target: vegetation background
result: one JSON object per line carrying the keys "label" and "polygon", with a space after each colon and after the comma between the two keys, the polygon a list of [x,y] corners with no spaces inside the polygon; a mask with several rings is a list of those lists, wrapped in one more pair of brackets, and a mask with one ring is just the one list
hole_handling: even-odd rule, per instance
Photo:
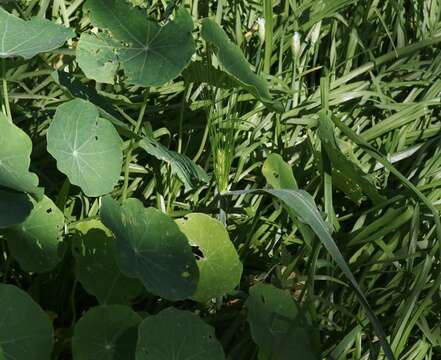
{"label": "vegetation background", "polygon": [[[441,4],[439,0],[234,0],[130,1],[153,18],[165,20],[175,7],[186,7],[194,22],[193,38],[197,39],[194,60],[206,61],[208,51],[200,35],[201,19],[211,17],[239,47],[252,68],[269,86],[271,101],[257,97],[244,86],[218,86],[221,76],[211,66],[188,67],[183,74],[162,85],[146,87],[128,84],[120,72],[112,85],[88,79],[77,63],[78,36],[92,28],[83,0],[22,0],[3,3],[6,10],[26,19],[37,15],[73,29],[76,34],[62,48],[27,59],[15,58],[3,60],[3,110],[32,140],[31,171],[37,174],[46,194],[64,214],[66,243],[82,220],[98,218],[101,198],[88,196],[61,173],[47,149],[46,134],[58,106],[80,95],[54,78],[54,69],[69,75],[115,110],[115,117],[135,133],[150,136],[170,150],[185,155],[204,170],[210,179],[189,191],[173,173],[169,162],[134,147],[133,138],[119,129],[123,142],[123,168],[112,196],[117,199],[136,198],[176,219],[193,212],[209,214],[224,224],[244,267],[241,281],[234,291],[206,302],[180,301],[173,305],[196,313],[214,329],[228,359],[386,359],[380,341],[387,341],[395,358],[410,360],[441,359],[441,231],[439,213],[441,202]],[[0,240],[3,249],[0,264],[2,282],[22,288],[52,317],[55,334],[54,359],[71,359],[71,341],[77,319],[100,302],[75,278],[75,256],[68,250],[60,263],[49,272],[25,271],[12,255],[7,231]],[[270,283],[295,299],[309,335],[281,330],[290,339],[289,354],[267,356],[255,333],[246,303],[250,286],[257,283]],[[294,210],[272,197],[252,190],[273,188],[302,189],[312,196],[340,253],[333,252],[311,229],[291,215]],[[173,303],[145,293],[130,304],[140,314],[156,314]],[[348,278],[342,262],[348,265],[376,317],[373,322]],[[386,337],[377,331],[380,323]]]}

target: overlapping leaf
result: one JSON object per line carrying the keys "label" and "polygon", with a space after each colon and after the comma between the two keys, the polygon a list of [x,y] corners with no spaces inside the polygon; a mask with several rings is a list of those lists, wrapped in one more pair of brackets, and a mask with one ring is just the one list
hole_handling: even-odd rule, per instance
{"label": "overlapping leaf", "polygon": [[234,77],[235,80],[245,89],[261,101],[267,106],[277,111],[283,111],[281,104],[271,99],[271,96],[268,89],[268,85],[266,81],[251,70],[250,65],[246,60],[239,47],[230,40],[224,30],[214,21],[209,18],[202,20],[201,36],[215,53],[219,61],[225,70]]}
{"label": "overlapping leaf", "polygon": [[14,286],[5,284],[0,284],[0,355],[0,359],[2,354],[4,359],[49,360],[51,356],[53,344],[53,332],[51,324],[47,315],[32,299],[29,295],[20,289]]}
{"label": "overlapping leaf", "polygon": [[[161,26],[156,22],[148,18],[144,12],[137,8],[133,8],[127,2],[116,0],[88,0],[86,5],[89,10],[92,23],[99,28],[108,31],[111,35],[114,42],[104,44],[102,35],[90,35],[89,40],[94,36],[93,45],[94,49],[103,52],[107,62],[109,55],[109,44],[115,52],[122,67],[129,83],[144,86],[154,86],[163,84],[177,77],[188,64],[195,50],[194,40],[191,33],[193,28],[192,18],[185,9],[179,9],[176,13],[175,19]],[[91,64],[95,71],[90,68],[91,63],[82,61],[79,66],[93,78],[98,80],[95,64]],[[109,80],[109,74],[106,74],[105,80]]]}
{"label": "overlapping leaf", "polygon": [[135,360],[135,350],[137,338],[137,327],[141,320],[141,317],[129,307],[118,305],[110,305],[108,306],[100,306],[90,309],[76,324],[72,340],[73,360],[112,360],[116,359]]}
{"label": "overlapping leaf", "polygon": [[23,270],[31,272],[43,272],[51,270],[62,260],[61,233],[64,223],[64,215],[51,200],[46,196],[36,204],[34,200],[34,207],[29,215],[23,223],[12,227],[7,230],[6,236],[11,253],[17,260]]}
{"label": "overlapping leaf", "polygon": [[31,193],[38,193],[38,177],[33,173],[29,172],[30,161],[30,157],[32,150],[32,144],[31,140],[23,130],[8,121],[8,119],[0,112],[0,185],[14,190]]}
{"label": "overlapping leaf", "polygon": [[119,178],[122,164],[122,141],[112,124],[106,120],[99,117],[98,109],[91,103],[80,99],[76,99],[59,106],[47,134],[47,148],[49,152],[57,161],[57,166],[60,171],[67,175],[72,184],[80,186],[87,196],[99,196],[111,192]]}
{"label": "overlapping leaf", "polygon": [[287,291],[280,290],[269,284],[257,284],[250,288],[250,295],[246,303],[248,311],[247,317],[253,339],[258,345],[262,359],[287,360],[291,359],[308,360],[319,359],[319,350],[317,345],[315,332],[311,325],[307,322],[305,314],[302,314],[301,310],[297,304]]}
{"label": "overlapping leaf", "polygon": [[16,225],[24,221],[31,211],[33,207],[33,205],[30,199],[26,194],[7,190],[0,189],[0,228],[5,228],[14,225]]}
{"label": "overlapping leaf", "polygon": [[209,178],[207,174],[200,166],[196,164],[189,158],[187,156],[168,149],[158,141],[150,137],[145,137],[138,142],[138,146],[144,150],[149,154],[160,160],[165,161],[170,164],[172,172],[177,175],[179,179],[183,182],[186,188],[195,188],[202,183],[208,182]]}
{"label": "overlapping leaf", "polygon": [[0,57],[5,58],[19,56],[28,59],[39,53],[53,50],[63,45],[66,41],[74,36],[74,32],[70,29],[59,25],[40,17],[34,17],[29,21],[25,21],[9,13],[0,6]]}
{"label": "overlapping leaf", "polygon": [[143,289],[142,284],[136,279],[128,278],[121,273],[116,262],[116,253],[115,240],[109,230],[100,221],[91,219],[80,223],[75,226],[76,233],[73,240],[73,254],[76,260],[75,271],[76,276],[86,291],[95,296],[101,304],[127,304],[141,294]]}
{"label": "overlapping leaf", "polygon": [[168,360],[172,359],[177,360],[224,360],[225,358],[222,347],[216,338],[213,328],[204,322],[197,316],[187,311],[184,311],[173,308],[168,308],[153,316],[147,317],[139,326],[138,341],[136,351],[136,360]]}
{"label": "overlapping leaf", "polygon": [[148,291],[170,300],[180,300],[190,297],[194,294],[199,276],[197,265],[189,245],[185,236],[171,218],[154,208],[145,208],[138,199],[129,199],[121,206],[109,196],[105,196],[102,201],[101,218],[104,224],[115,234],[117,246],[117,262],[122,272],[127,276],[140,279]]}
{"label": "overlapping leaf", "polygon": [[231,291],[238,285],[242,274],[242,265],[233,244],[230,240],[228,233],[223,224],[217,220],[205,214],[199,213],[191,213],[176,221],[181,231],[186,235],[191,246],[196,247],[200,253],[197,262],[199,269],[199,281],[193,299],[203,302]]}

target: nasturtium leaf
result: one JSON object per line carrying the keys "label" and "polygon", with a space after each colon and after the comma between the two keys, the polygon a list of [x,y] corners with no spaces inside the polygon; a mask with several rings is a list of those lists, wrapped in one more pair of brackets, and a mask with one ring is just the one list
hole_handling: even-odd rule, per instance
{"label": "nasturtium leaf", "polygon": [[281,104],[272,99],[268,89],[268,85],[266,81],[251,70],[250,65],[245,58],[239,47],[230,40],[224,30],[213,20],[207,18],[202,20],[201,36],[215,53],[220,63],[227,72],[232,75],[237,82],[246,90],[257,98],[268,107],[279,112],[284,110]]}
{"label": "nasturtium leaf", "polygon": [[100,196],[112,191],[119,178],[122,165],[122,141],[113,125],[108,121],[100,117],[97,109],[92,103],[79,99],[75,99],[58,106],[53,120],[48,130],[47,137],[47,148],[49,152],[57,161],[57,166],[60,171],[67,175],[71,183],[80,187],[87,196]]}
{"label": "nasturtium leaf", "polygon": [[192,298],[198,301],[203,302],[231,291],[239,284],[243,267],[235,248],[229,237],[228,233],[223,224],[219,221],[205,214],[199,213],[192,213],[176,221],[181,231],[186,235],[191,246],[198,250],[197,262],[199,269],[199,280],[196,291]]}
{"label": "nasturtium leaf", "polygon": [[142,319],[139,315],[130,308],[122,305],[103,305],[91,309],[82,316],[75,326],[72,342],[73,360],[134,360],[137,338],[137,328]]}
{"label": "nasturtium leaf", "polygon": [[80,67],[88,78],[96,80],[97,82],[113,84],[115,75],[118,68],[118,59],[115,52],[112,48],[112,44],[110,39],[103,35],[99,37],[93,34],[82,33],[76,50],[77,60]]}
{"label": "nasturtium leaf", "polygon": [[3,351],[3,356],[5,359],[30,360],[47,360],[51,359],[53,343],[53,330],[48,316],[32,299],[29,295],[20,289],[14,286],[0,283],[0,345]]}
{"label": "nasturtium leaf", "polygon": [[0,228],[4,228],[12,226],[23,222],[30,213],[33,207],[33,205],[29,197],[24,193],[7,190],[0,189]]}
{"label": "nasturtium leaf", "polygon": [[190,14],[184,9],[178,9],[174,20],[170,20],[163,26],[148,18],[143,10],[132,7],[126,2],[118,0],[88,0],[85,6],[89,9],[91,21],[96,27],[109,32],[114,40],[120,42],[113,47],[128,79],[128,83],[144,86],[154,86],[161,85],[177,77],[190,61],[195,49],[194,41],[192,36],[193,24]]}
{"label": "nasturtium leaf", "polygon": [[128,304],[139,295],[143,292],[143,285],[137,280],[132,278],[128,278],[121,273],[116,262],[116,251],[115,240],[112,234],[99,220],[92,219],[83,221],[75,226],[75,234],[72,241],[73,255],[76,261],[75,270],[76,277],[87,292],[95,296],[101,304]]}
{"label": "nasturtium leaf", "polygon": [[257,284],[250,288],[250,295],[246,302],[246,306],[248,310],[247,319],[250,325],[251,334],[253,339],[259,347],[260,353],[262,359],[286,360],[308,360],[319,359],[319,351],[314,330],[301,311],[298,305],[288,291],[278,289],[271,285],[267,284]]}
{"label": "nasturtium leaf", "polygon": [[138,333],[138,340],[136,350],[136,360],[168,360],[172,359],[177,360],[224,360],[225,356],[222,347],[216,338],[213,328],[191,312],[175,309],[177,308],[167,308],[156,315],[150,316],[143,320],[139,326]]}
{"label": "nasturtium leaf", "polygon": [[262,167],[262,172],[268,184],[269,184],[274,188],[280,188],[297,190],[298,188],[297,183],[295,179],[291,168],[283,159],[279,154],[271,153],[273,154],[269,154]]}
{"label": "nasturtium leaf", "polygon": [[127,276],[140,279],[148,291],[169,300],[180,300],[190,297],[194,294],[199,276],[197,264],[187,239],[170,217],[154,208],[145,208],[139,200],[130,198],[120,205],[108,195],[102,200],[101,217],[103,223],[115,234],[117,249],[117,262],[120,269]]}
{"label": "nasturtium leaf", "polygon": [[29,215],[23,223],[14,226],[6,230],[6,237],[10,251],[13,256],[19,263],[22,269],[29,272],[37,272],[39,273],[51,270],[62,260],[63,251],[62,246],[62,231],[64,223],[64,215],[48,197],[44,196],[42,200],[34,204],[34,207]]}
{"label": "nasturtium leaf", "polygon": [[29,21],[25,21],[9,13],[0,7],[0,37],[2,40],[0,43],[0,57],[5,58],[19,56],[28,59],[42,52],[50,51],[60,47],[69,39],[74,36],[73,30],[59,25],[40,17],[34,17]]}
{"label": "nasturtium leaf", "polygon": [[207,183],[209,179],[207,174],[200,166],[196,164],[189,158],[186,155],[170,150],[158,141],[150,137],[145,137],[138,142],[138,146],[152,156],[153,156],[159,160],[166,161],[171,166],[172,173],[176,174],[181,181],[182,181],[186,188],[195,188],[202,183]]}
{"label": "nasturtium leaf", "polygon": [[13,124],[0,112],[0,185],[14,190],[31,193],[38,193],[38,177],[33,173],[29,172],[30,161],[30,157],[32,150],[32,144],[31,140],[25,132]]}

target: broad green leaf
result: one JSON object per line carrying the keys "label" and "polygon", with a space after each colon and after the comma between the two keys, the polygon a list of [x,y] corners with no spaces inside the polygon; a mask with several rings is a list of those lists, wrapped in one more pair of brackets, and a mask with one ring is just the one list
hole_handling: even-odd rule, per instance
{"label": "broad green leaf", "polygon": [[380,323],[368,302],[363,292],[358,284],[340,250],[332,237],[329,227],[322,218],[317,208],[311,195],[302,190],[278,189],[268,189],[266,190],[254,190],[232,191],[227,194],[233,195],[249,193],[266,193],[273,196],[281,201],[287,208],[290,216],[294,216],[304,223],[310,226],[315,233],[319,238],[332,257],[351,284],[360,303],[364,308],[369,319],[377,333],[383,348],[387,354],[389,358],[393,358],[392,352],[386,338],[385,333]]}
{"label": "broad green leaf", "polygon": [[67,175],[71,183],[80,187],[87,196],[100,196],[112,191],[119,178],[122,165],[122,141],[114,127],[110,122],[99,117],[98,111],[92,103],[79,99],[75,99],[59,106],[56,111],[55,116],[48,130],[47,137],[47,148],[49,152],[57,161],[57,166],[60,171]]}
{"label": "broad green leaf", "polygon": [[199,281],[193,299],[202,302],[207,301],[212,298],[223,295],[232,290],[239,284],[242,273],[243,267],[235,248],[229,237],[228,233],[223,224],[217,220],[205,214],[199,213],[192,213],[176,221],[181,231],[186,235],[191,246],[197,248],[199,254],[197,258],[197,262],[199,270]]}
{"label": "broad green leaf", "polygon": [[195,188],[202,183],[207,183],[209,179],[207,174],[200,166],[196,164],[189,158],[187,156],[168,149],[158,141],[150,137],[145,137],[138,142],[138,146],[144,150],[149,154],[160,160],[165,161],[170,164],[172,172],[177,175],[179,179],[183,182],[186,188]]}
{"label": "broad green leaf", "polygon": [[268,85],[266,81],[252,71],[249,64],[243,55],[239,47],[230,40],[224,30],[213,20],[207,18],[202,20],[202,24],[201,35],[210,47],[215,53],[220,63],[227,72],[232,75],[237,82],[245,89],[261,101],[267,106],[277,111],[283,111],[281,104],[271,99],[271,96],[268,89]]}
{"label": "broad green leaf", "polygon": [[115,75],[118,68],[118,60],[115,52],[112,48],[112,45],[109,38],[108,40],[105,36],[98,37],[92,34],[82,33],[76,50],[77,61],[83,71],[88,78],[96,80],[97,82],[113,84]]}
{"label": "broad green leaf", "polygon": [[5,359],[30,360],[47,360],[51,359],[53,343],[53,332],[51,324],[47,315],[32,299],[29,295],[20,289],[14,286],[0,283],[0,345],[3,351],[3,356]]}
{"label": "broad green leaf", "polygon": [[10,251],[13,256],[19,263],[22,269],[29,272],[43,272],[51,270],[62,260],[62,231],[64,223],[64,215],[48,197],[44,196],[42,200],[35,204],[30,214],[23,223],[9,228],[6,232],[6,237]]}
{"label": "broad green leaf", "polygon": [[137,328],[142,319],[139,315],[130,308],[126,306],[118,305],[96,306],[83,315],[81,319],[76,323],[72,340],[73,360],[134,360],[137,338]]}
{"label": "broad green leaf", "polygon": [[75,270],[76,277],[87,292],[97,297],[101,304],[128,304],[143,292],[143,285],[136,279],[128,278],[121,273],[116,262],[116,252],[115,241],[110,230],[105,227],[99,220],[84,220],[75,226],[76,233],[72,243],[74,256],[76,261]]}
{"label": "broad green leaf", "polygon": [[23,222],[30,213],[33,207],[33,205],[30,199],[26,194],[7,190],[0,189],[0,228],[4,228],[19,224],[19,223]]}
{"label": "broad green leaf", "polygon": [[0,7],[0,37],[2,40],[0,43],[0,57],[5,58],[19,56],[28,59],[40,53],[50,51],[60,47],[69,39],[75,35],[71,29],[59,25],[40,17],[34,17],[29,21],[25,21],[9,13]]}
{"label": "broad green leaf", "polygon": [[97,27],[110,33],[114,41],[120,42],[114,48],[126,75],[129,83],[144,86],[154,86],[161,85],[177,77],[188,64],[195,50],[195,44],[192,36],[193,24],[191,16],[185,9],[179,9],[176,13],[175,19],[167,22],[164,26],[160,26],[157,22],[149,19],[143,11],[132,7],[127,2],[116,0],[88,0],[86,6],[89,10],[92,23]]}
{"label": "broad green leaf", "polygon": [[168,360],[172,359],[177,360],[224,360],[225,356],[222,347],[216,338],[213,328],[204,322],[197,316],[190,312],[171,308],[167,308],[156,315],[147,317],[139,326],[138,335],[138,340],[136,350],[136,360]]}
{"label": "broad green leaf", "polygon": [[31,140],[25,132],[18,127],[8,121],[4,115],[0,112],[0,185],[14,190],[31,193],[38,193],[38,177],[33,173],[29,172],[30,161],[30,157],[32,150],[32,144]]}
{"label": "broad green leaf", "polygon": [[108,195],[102,200],[101,217],[103,223],[115,234],[117,247],[117,262],[120,269],[127,276],[140,279],[148,291],[169,300],[180,300],[190,297],[194,294],[199,276],[197,265],[190,246],[185,236],[171,218],[154,208],[145,208],[138,199],[129,199],[120,205]]}
{"label": "broad green leaf", "polygon": [[269,284],[265,284],[259,283],[250,288],[250,295],[245,303],[248,310],[247,319],[250,326],[251,334],[253,339],[259,347],[261,359],[288,360],[300,360],[319,359],[319,350],[317,346],[313,327],[307,321],[299,306],[288,292],[277,288]]}
{"label": "broad green leaf", "polygon": [[271,153],[273,154],[269,154],[262,167],[262,172],[268,184],[269,184],[276,189],[280,188],[296,190],[298,189],[297,183],[293,175],[292,169],[283,159],[279,154]]}

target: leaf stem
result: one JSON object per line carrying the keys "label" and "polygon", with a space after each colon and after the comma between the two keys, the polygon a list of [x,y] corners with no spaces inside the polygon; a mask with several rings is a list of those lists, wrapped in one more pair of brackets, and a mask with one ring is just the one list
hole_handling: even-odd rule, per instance
{"label": "leaf stem", "polygon": [[7,84],[6,76],[5,59],[1,59],[2,75],[2,83],[3,103],[2,110],[5,115],[8,119],[11,124],[12,122],[12,116],[9,103],[8,89]]}

